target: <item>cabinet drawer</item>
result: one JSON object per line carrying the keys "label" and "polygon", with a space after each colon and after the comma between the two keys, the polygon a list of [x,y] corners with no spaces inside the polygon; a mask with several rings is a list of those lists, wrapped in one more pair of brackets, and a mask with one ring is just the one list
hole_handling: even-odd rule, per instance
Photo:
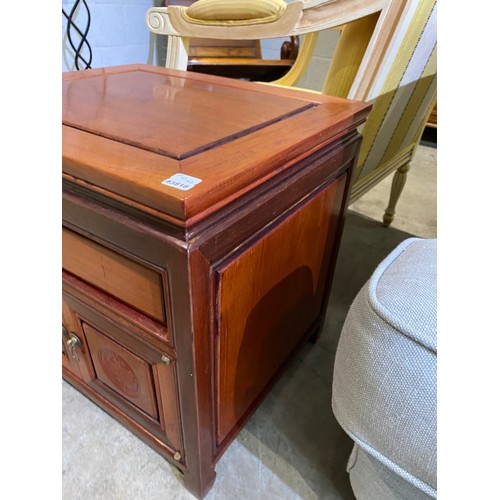
{"label": "cabinet drawer", "polygon": [[62,254],[63,268],[71,273],[129,305],[160,321],[165,322],[164,296],[163,291],[162,277],[160,273],[126,257],[106,247],[65,228],[62,229]]}

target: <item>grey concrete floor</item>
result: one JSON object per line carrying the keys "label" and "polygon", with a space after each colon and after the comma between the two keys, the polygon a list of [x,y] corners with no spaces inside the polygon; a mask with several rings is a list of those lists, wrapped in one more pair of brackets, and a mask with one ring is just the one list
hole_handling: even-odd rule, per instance
{"label": "grey concrete floor", "polygon": [[[279,500],[311,499],[353,500],[353,496],[345,468],[352,443],[336,422],[330,406],[334,354],[342,325],[350,303],[376,266],[398,243],[411,236],[430,238],[437,237],[436,206],[436,148],[419,146],[391,228],[384,228],[380,223],[388,199],[391,179],[386,179],[349,208],[325,325],[321,336],[315,345],[306,345],[221,459],[216,467],[217,479],[206,499]],[[62,388],[63,429],[62,434],[63,475],[62,484],[63,499],[121,500],[194,499],[182,486],[175,469],[160,456],[64,381]]]}

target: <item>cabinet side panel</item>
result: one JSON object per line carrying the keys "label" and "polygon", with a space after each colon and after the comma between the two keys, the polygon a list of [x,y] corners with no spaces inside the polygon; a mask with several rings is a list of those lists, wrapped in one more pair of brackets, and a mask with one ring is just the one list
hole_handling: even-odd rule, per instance
{"label": "cabinet side panel", "polygon": [[324,296],[327,270],[330,262],[339,206],[336,200],[342,197],[345,183],[345,176],[331,184],[225,266],[219,269],[218,311],[219,337],[216,347],[217,369],[217,435],[219,444],[250,408],[288,357],[291,352],[320,314]]}

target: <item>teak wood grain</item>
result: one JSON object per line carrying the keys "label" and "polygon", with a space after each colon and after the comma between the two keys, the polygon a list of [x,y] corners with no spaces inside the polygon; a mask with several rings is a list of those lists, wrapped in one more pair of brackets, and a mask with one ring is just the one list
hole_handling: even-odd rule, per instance
{"label": "teak wood grain", "polygon": [[[286,168],[287,161],[332,141],[337,135],[354,129],[363,122],[370,107],[363,103],[292,90],[283,91],[270,85],[260,85],[216,77],[138,65],[121,68],[90,70],[79,78],[66,73],[63,82],[63,170],[66,174],[153,209],[165,212],[176,219],[180,226],[189,226],[202,211],[205,217],[214,205],[219,207],[229,195],[254,188],[267,176],[276,175],[276,168]],[[161,183],[178,171],[203,180],[189,191],[180,191]],[[83,112],[77,102],[92,102]],[[163,99],[158,97],[158,87],[162,88]],[[118,78],[122,85],[111,84]],[[104,153],[109,161],[100,161]],[[127,113],[134,118],[125,121]]]}
{"label": "teak wood grain", "polygon": [[217,435],[220,444],[249,408],[319,314],[322,303],[326,272],[325,265],[329,260],[328,252],[332,245],[328,238],[331,224],[335,224],[338,213],[332,214],[333,201],[340,181],[342,189],[344,183],[339,180],[262,238],[231,262],[217,270],[218,294],[217,323],[219,327],[217,347]]}
{"label": "teak wood grain", "polygon": [[136,405],[154,418],[159,418],[153,389],[152,374],[147,362],[100,333],[99,331],[83,322],[83,330],[88,344],[97,378],[127,399],[132,401]]}
{"label": "teak wood grain", "polygon": [[126,303],[161,321],[165,321],[163,306],[162,278],[157,272],[127,258],[103,246],[66,229],[62,230],[62,243],[63,247],[62,260],[63,268],[113,296],[118,297]]}
{"label": "teak wood grain", "polygon": [[[305,341],[321,328],[328,300],[351,181],[361,138],[355,127],[362,123],[371,106],[301,91],[139,65],[64,74],[63,137],[63,377],[134,432],[181,471],[186,488],[201,499],[215,482],[215,464]],[[185,192],[165,185],[161,182],[179,172],[199,178],[201,182]]]}
{"label": "teak wood grain", "polygon": [[[91,86],[84,80],[72,80],[63,85],[63,124],[68,126],[179,160],[245,135],[313,106],[315,104],[276,95],[272,96],[251,91],[243,93],[233,88],[220,85],[212,85],[208,87],[205,83],[186,78],[182,79],[145,71],[137,71],[125,74],[121,73],[93,77]],[[72,104],[82,101],[87,105],[80,107]],[[196,114],[189,112],[196,108]]]}
{"label": "teak wood grain", "polygon": [[[108,410],[118,418],[133,422],[147,432],[160,447],[160,453],[171,458],[176,451],[183,452],[183,445],[180,424],[175,355],[173,351],[164,345],[159,349],[143,332],[142,325],[133,322],[133,315],[129,321],[119,316],[119,305],[115,303],[112,307],[102,293],[90,287],[63,271],[63,309],[71,313],[71,320],[63,319],[63,325],[79,337],[82,346],[78,349],[78,371],[73,368],[62,372],[74,382],[78,384],[85,383],[85,391],[92,399],[101,401],[104,397],[111,406]],[[126,390],[131,386],[130,379],[137,384],[137,391]],[[161,359],[166,354],[170,360],[170,365],[165,365]],[[109,356],[99,356],[102,349]]]}

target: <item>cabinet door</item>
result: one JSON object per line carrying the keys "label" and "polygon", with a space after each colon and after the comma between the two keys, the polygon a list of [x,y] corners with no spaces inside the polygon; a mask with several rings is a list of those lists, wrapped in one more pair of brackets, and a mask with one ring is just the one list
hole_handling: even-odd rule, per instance
{"label": "cabinet door", "polygon": [[90,355],[95,372],[95,378],[91,381],[93,385],[103,385],[102,389],[107,392],[111,389],[129,403],[156,420],[158,419],[158,410],[155,392],[155,386],[153,370],[153,364],[127,349],[98,330],[83,322],[82,324]]}
{"label": "cabinet door", "polygon": [[123,312],[115,316],[112,308],[113,300],[103,296],[107,305],[100,307],[97,298],[104,294],[94,290],[87,303],[84,291],[93,290],[84,284],[81,289],[73,288],[78,281],[73,278],[71,287],[74,294],[63,290],[63,314],[66,331],[65,350],[67,355],[63,361],[63,372],[71,383],[73,376],[78,378],[88,396],[122,422],[161,441],[178,461],[182,455],[182,446],[176,382],[176,360],[173,352],[160,349],[144,340],[139,327],[123,318]]}
{"label": "cabinet door", "polygon": [[91,373],[86,358],[86,350],[85,346],[82,342],[82,335],[78,333],[79,329],[78,324],[78,317],[74,310],[72,310],[67,301],[65,293],[63,294],[62,307],[62,361],[63,371],[68,371],[82,380],[87,381],[91,379]]}

